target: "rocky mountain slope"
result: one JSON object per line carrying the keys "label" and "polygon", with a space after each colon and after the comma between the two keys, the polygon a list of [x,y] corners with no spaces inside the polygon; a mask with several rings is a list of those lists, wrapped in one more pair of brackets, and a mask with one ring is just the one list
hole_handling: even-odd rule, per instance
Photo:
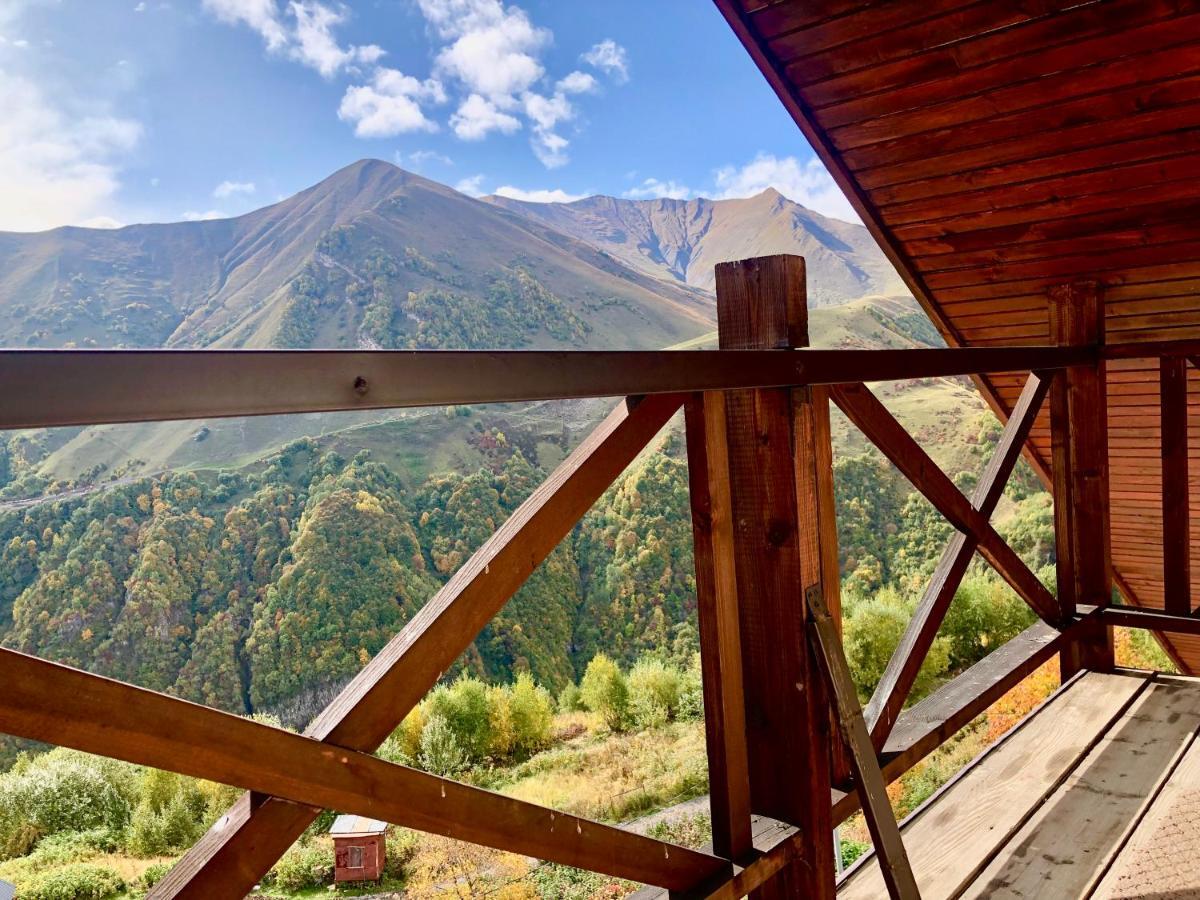
{"label": "rocky mountain slope", "polygon": [[825,217],[769,189],[748,199],[630,200],[598,195],[570,203],[529,203],[492,195],[485,200],[590,243],[627,265],[681,283],[711,291],[716,262],[779,253],[803,254],[808,266],[810,306],[831,305],[869,295],[906,295],[908,290],[863,226]]}

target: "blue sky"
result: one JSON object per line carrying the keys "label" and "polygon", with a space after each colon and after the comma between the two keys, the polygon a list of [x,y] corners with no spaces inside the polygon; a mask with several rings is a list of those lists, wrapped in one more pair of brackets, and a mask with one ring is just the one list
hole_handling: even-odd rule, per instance
{"label": "blue sky", "polygon": [[821,212],[852,220],[853,213],[711,3],[706,0],[605,0],[601,2],[454,0],[0,0],[0,214],[0,230],[35,230],[63,224],[106,225],[240,214],[292,194],[361,157],[382,158],[471,193],[499,192],[531,199],[568,199],[597,192],[623,196],[747,196],[770,186]]}

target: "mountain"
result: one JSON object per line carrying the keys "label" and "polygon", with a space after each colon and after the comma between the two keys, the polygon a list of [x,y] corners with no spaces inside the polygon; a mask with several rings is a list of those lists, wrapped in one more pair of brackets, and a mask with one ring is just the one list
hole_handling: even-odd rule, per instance
{"label": "mountain", "polygon": [[703,292],[682,284],[671,284],[627,266],[582,241],[377,160],[363,160],[280,203],[232,219],[130,226],[112,231],[69,227],[35,234],[0,233],[0,341],[9,346],[252,347],[281,346],[358,347],[505,346],[656,347],[673,343],[711,328],[712,302]]}
{"label": "mountain", "polygon": [[868,295],[903,296],[909,292],[865,227],[826,217],[790,200],[771,188],[751,198],[726,200],[624,199],[598,195],[570,203],[530,203],[494,195],[483,199],[588,242],[633,268],[711,292],[717,262],[781,253],[801,254],[807,260],[810,306],[832,305]]}

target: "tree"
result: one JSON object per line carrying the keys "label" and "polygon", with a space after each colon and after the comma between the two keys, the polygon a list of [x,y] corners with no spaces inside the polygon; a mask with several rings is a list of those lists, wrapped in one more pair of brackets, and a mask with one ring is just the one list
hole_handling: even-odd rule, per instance
{"label": "tree", "polygon": [[591,711],[599,715],[608,727],[615,731],[624,730],[628,723],[629,691],[626,680],[616,663],[603,654],[597,654],[588,665],[580,686],[583,703]]}

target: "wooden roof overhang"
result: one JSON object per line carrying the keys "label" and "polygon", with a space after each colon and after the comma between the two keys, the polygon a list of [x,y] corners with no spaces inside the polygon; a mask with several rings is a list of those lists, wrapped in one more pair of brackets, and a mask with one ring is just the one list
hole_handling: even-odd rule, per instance
{"label": "wooden roof overhang", "polygon": [[[1197,338],[1200,329],[1200,4],[1186,0],[891,0],[715,0],[716,4],[907,284],[952,347],[1049,343],[1047,289],[1073,281],[1094,280],[1104,288],[1107,341],[1134,342]],[[1107,364],[1113,562],[1115,581],[1130,603],[1161,608],[1164,592],[1158,360],[1128,359]],[[1023,386],[1019,377],[977,377],[987,401],[1005,419]],[[1051,455],[1048,412],[1032,430],[1026,453],[1048,483]],[[1187,671],[1200,672],[1200,636],[1172,635],[1166,648]],[[1194,419],[1190,424],[1192,473],[1200,450]],[[1197,372],[1188,366],[1189,408],[1195,408]],[[1191,492],[1191,529],[1200,521],[1196,490]]]}

